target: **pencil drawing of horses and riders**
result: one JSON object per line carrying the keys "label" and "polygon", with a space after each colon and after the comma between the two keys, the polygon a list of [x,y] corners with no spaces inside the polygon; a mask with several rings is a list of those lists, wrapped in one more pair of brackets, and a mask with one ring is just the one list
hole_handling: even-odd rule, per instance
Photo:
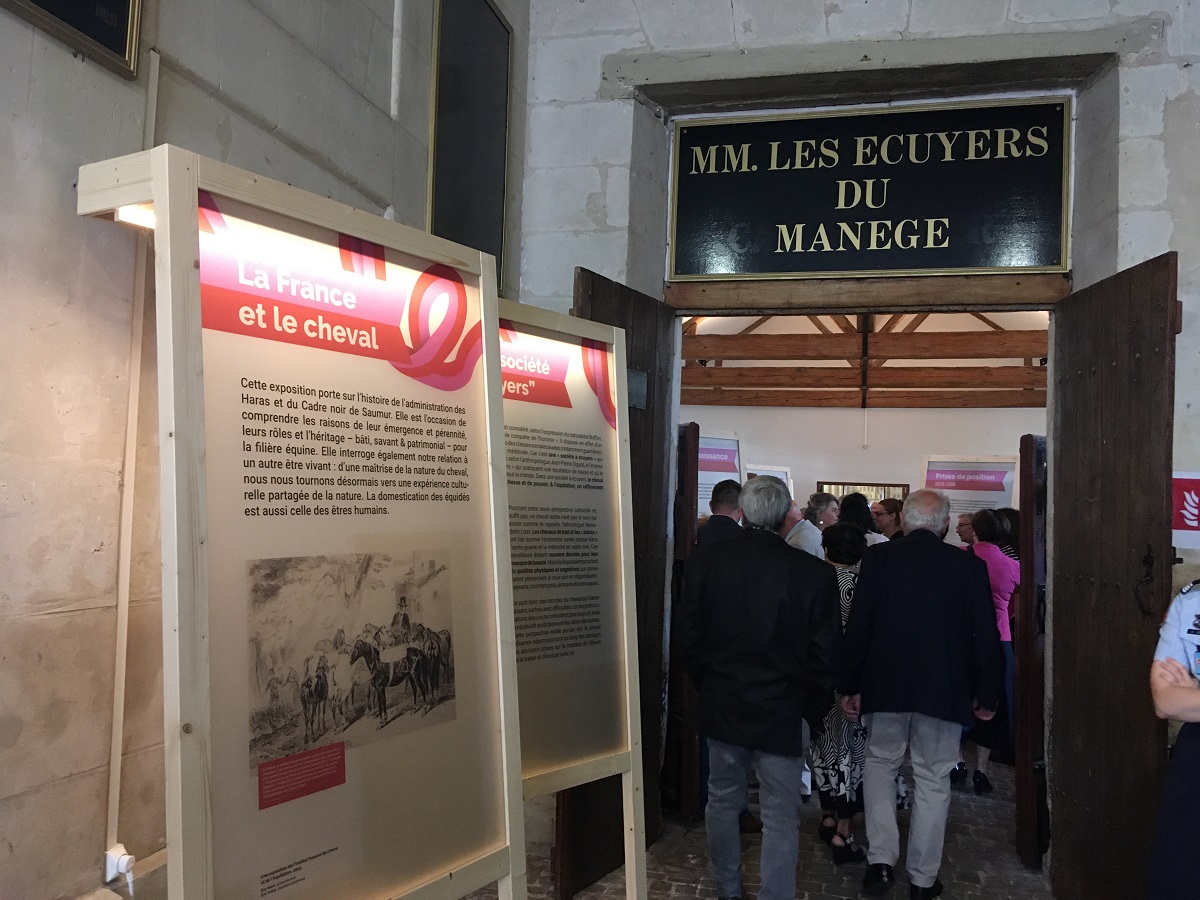
{"label": "pencil drawing of horses and riders", "polygon": [[352,746],[454,719],[455,673],[451,615],[453,584],[446,551],[383,553],[265,559],[249,563],[250,766],[340,740]]}

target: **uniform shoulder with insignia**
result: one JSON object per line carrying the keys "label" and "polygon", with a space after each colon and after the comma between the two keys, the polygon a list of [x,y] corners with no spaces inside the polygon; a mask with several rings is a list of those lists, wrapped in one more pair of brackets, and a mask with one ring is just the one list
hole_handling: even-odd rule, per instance
{"label": "uniform shoulder with insignia", "polygon": [[1196,579],[1191,582],[1183,587],[1180,592],[1181,594],[1185,594],[1192,590],[1195,586],[1200,585],[1200,579]]}

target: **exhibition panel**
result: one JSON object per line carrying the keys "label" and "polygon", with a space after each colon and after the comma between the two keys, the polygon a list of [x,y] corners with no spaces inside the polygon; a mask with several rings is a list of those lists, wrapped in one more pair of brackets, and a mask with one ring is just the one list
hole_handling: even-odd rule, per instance
{"label": "exhibition panel", "polygon": [[621,773],[623,783],[627,897],[645,897],[645,851],[633,541],[624,331],[616,328],[502,300],[500,307],[500,347],[521,726],[522,767],[525,797],[539,796]]}
{"label": "exhibition panel", "polygon": [[496,475],[503,462],[494,261],[485,255],[169,146],[81,170],[79,212],[142,218],[155,234],[162,464],[168,835],[171,896],[248,898],[457,897],[499,879],[503,896],[524,897],[524,848],[506,486]]}

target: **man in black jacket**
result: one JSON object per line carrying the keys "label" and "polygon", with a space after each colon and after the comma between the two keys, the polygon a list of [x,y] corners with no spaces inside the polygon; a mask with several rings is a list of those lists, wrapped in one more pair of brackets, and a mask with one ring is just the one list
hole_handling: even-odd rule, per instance
{"label": "man in black jacket", "polygon": [[710,866],[720,898],[742,897],[738,816],[747,800],[747,778],[751,765],[757,769],[763,827],[760,900],[794,900],[798,850],[798,818],[803,760],[802,720],[818,726],[832,699],[832,654],[839,623],[836,571],[829,565],[789,546],[777,534],[792,500],[781,480],[766,475],[750,481],[741,492],[741,506],[746,526],[742,534],[709,547],[690,570],[680,626],[686,664],[700,694],[700,729],[707,739],[710,761],[709,798],[705,814]]}
{"label": "man in black jacket", "polygon": [[712,491],[709,506],[712,514],[707,521],[698,528],[696,534],[696,548],[705,547],[711,544],[738,536],[742,531],[739,521],[741,517],[740,503],[741,485],[735,480],[727,479],[716,484]]}
{"label": "man in black jacket", "polygon": [[949,501],[937,491],[919,490],[909,495],[902,510],[906,539],[870,547],[864,556],[839,662],[838,688],[845,715],[855,719],[861,713],[868,734],[863,780],[866,827],[870,847],[863,887],[868,894],[882,895],[892,886],[899,847],[893,784],[907,750],[911,751],[915,782],[907,861],[911,898],[922,900],[939,896],[943,887],[938,879],[950,793],[950,772],[956,765],[962,732],[975,718],[991,719],[1003,689],[1004,661],[986,567],[982,560],[942,541],[949,528]]}

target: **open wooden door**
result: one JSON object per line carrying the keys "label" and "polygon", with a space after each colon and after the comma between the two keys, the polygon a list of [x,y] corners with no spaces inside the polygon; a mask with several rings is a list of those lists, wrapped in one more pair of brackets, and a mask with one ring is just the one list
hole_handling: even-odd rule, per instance
{"label": "open wooden door", "polygon": [[1020,508],[1019,551],[1021,572],[1014,633],[1016,744],[1015,749],[1016,819],[1015,837],[1018,856],[1025,865],[1039,870],[1049,842],[1049,824],[1044,745],[1046,598],[1046,553],[1048,498],[1047,442],[1045,436],[1023,435],[1020,442]]}
{"label": "open wooden door", "polygon": [[[675,313],[660,301],[584,269],[575,268],[573,315],[625,329],[629,376],[629,420],[638,639],[640,667],[645,824],[647,845],[656,841],[661,829],[660,774],[665,693],[664,643],[666,611],[667,531],[670,498],[671,394],[675,361]],[[556,897],[567,899],[624,863],[622,800],[619,775],[558,793],[552,862]]]}
{"label": "open wooden door", "polygon": [[703,811],[700,804],[701,737],[698,731],[698,693],[686,670],[676,638],[684,588],[684,573],[687,560],[695,544],[699,509],[698,484],[699,425],[687,422],[678,427],[677,472],[674,506],[674,559],[672,585],[672,620],[669,667],[668,711],[662,781],[663,807],[677,809],[686,821],[694,821]]}
{"label": "open wooden door", "polygon": [[1051,536],[1050,546],[1052,707],[1050,757],[1052,844],[1051,879],[1056,900],[1143,897],[1149,843],[1166,763],[1165,726],[1154,717],[1148,686],[1148,669],[1171,590],[1171,494],[1175,336],[1181,317],[1176,298],[1177,258],[1170,252],[1069,295],[1053,309],[1050,436]]}

